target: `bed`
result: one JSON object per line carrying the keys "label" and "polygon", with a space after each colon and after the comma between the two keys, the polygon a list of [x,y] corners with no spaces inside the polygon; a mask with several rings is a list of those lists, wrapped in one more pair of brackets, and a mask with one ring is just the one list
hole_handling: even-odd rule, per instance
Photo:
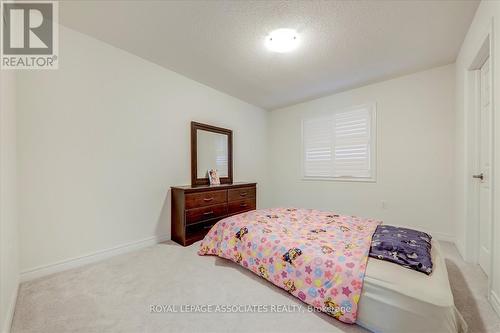
{"label": "bed", "polygon": [[288,292],[313,308],[320,310],[345,323],[351,324],[356,323],[374,332],[399,332],[403,331],[438,332],[466,332],[466,325],[454,306],[445,265],[437,243],[433,242],[432,255],[435,267],[430,276],[401,267],[395,264],[368,257],[372,236],[380,221],[309,209],[281,208],[253,211],[233,216],[220,221],[210,230],[200,245],[199,255],[216,255],[233,261]]}

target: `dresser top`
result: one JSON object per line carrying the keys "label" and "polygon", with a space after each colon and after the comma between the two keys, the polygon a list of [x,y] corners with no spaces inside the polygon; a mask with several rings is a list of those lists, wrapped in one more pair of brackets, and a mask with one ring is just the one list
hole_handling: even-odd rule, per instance
{"label": "dresser top", "polygon": [[188,192],[208,191],[213,190],[221,190],[234,188],[245,187],[256,186],[256,182],[233,182],[232,184],[210,185],[199,185],[191,186],[193,185],[177,186],[172,186],[171,189],[174,190],[178,190]]}

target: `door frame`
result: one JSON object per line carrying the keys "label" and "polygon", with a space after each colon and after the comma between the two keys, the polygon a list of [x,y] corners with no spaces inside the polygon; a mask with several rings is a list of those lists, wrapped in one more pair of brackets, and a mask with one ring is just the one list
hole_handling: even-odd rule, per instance
{"label": "door frame", "polygon": [[466,155],[465,172],[466,200],[465,207],[466,215],[464,260],[474,263],[479,263],[479,248],[480,244],[479,237],[479,191],[480,183],[473,179],[471,175],[480,173],[479,167],[480,142],[479,138],[480,120],[480,83],[481,81],[480,70],[482,66],[489,57],[490,61],[490,84],[491,140],[490,144],[491,154],[491,187],[490,192],[492,204],[490,214],[491,218],[490,247],[490,262],[488,276],[488,296],[489,298],[492,285],[492,277],[494,264],[495,248],[493,236],[495,229],[495,222],[496,212],[494,199],[495,191],[496,166],[495,163],[495,113],[494,94],[495,88],[494,84],[493,29],[493,21],[491,21],[489,27],[485,31],[481,39],[482,43],[478,44],[472,61],[467,68],[465,75],[465,123]]}

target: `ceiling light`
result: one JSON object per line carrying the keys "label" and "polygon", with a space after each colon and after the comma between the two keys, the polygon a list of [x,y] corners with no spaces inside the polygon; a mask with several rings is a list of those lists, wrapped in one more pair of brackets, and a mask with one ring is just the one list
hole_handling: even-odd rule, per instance
{"label": "ceiling light", "polygon": [[267,48],[271,51],[280,53],[284,53],[289,52],[293,50],[297,47],[299,41],[297,32],[292,29],[278,29],[273,31],[267,36],[265,41]]}

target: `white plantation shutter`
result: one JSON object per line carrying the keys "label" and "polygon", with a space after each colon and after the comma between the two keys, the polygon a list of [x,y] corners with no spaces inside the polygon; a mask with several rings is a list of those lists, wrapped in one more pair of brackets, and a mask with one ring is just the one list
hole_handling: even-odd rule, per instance
{"label": "white plantation shutter", "polygon": [[304,164],[306,175],[314,175],[322,177],[328,177],[331,173],[332,164],[331,164],[333,152],[331,143],[333,138],[332,127],[333,129],[333,119],[323,118],[317,118],[304,121],[304,134],[305,160],[308,162]]}
{"label": "white plantation shutter", "polygon": [[375,111],[373,106],[367,105],[350,109],[346,111],[336,112],[326,116],[303,120],[303,159],[304,177],[309,178],[335,178],[367,180],[374,180],[374,162],[375,142],[374,123]]}

